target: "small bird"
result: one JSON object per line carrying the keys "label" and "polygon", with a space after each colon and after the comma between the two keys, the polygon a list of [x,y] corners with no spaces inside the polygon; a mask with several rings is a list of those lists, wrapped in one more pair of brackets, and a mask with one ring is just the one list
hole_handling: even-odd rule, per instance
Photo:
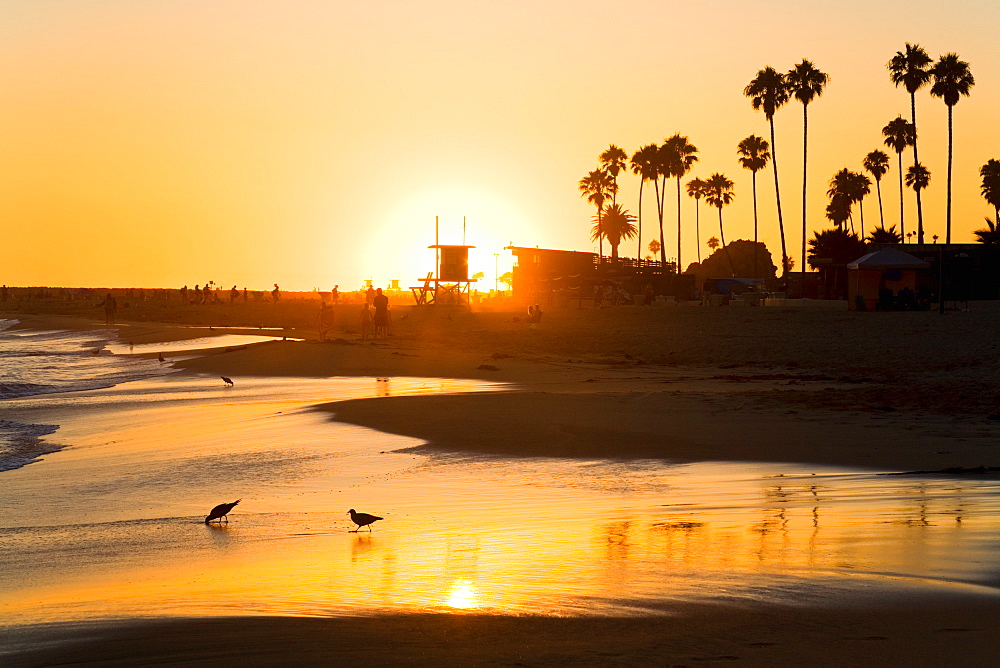
{"label": "small bird", "polygon": [[228,523],[228,514],[242,499],[238,499],[237,501],[230,503],[225,503],[218,505],[213,508],[205,519],[206,524],[214,520],[220,520],[224,517]]}
{"label": "small bird", "polygon": [[234,382],[229,378],[224,376],[220,376],[226,386],[234,386]]}
{"label": "small bird", "polygon": [[369,526],[369,531],[371,531],[370,525],[379,520],[384,518],[365,513],[357,513],[354,509],[350,509],[349,512],[352,522],[356,524],[358,528],[356,530],[350,531],[356,533],[364,526]]}
{"label": "small bird", "polygon": [[162,363],[166,361],[163,356],[162,353],[158,353],[158,361]]}

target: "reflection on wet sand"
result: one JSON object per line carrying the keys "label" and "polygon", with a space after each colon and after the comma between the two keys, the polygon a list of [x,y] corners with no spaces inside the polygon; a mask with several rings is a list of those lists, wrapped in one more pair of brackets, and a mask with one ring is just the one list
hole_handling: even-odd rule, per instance
{"label": "reflection on wet sand", "polygon": [[[775,464],[706,463],[672,466],[664,462],[504,458],[452,455],[426,456],[392,452],[415,442],[337,423],[272,398],[282,388],[270,380],[262,389],[247,381],[209,406],[184,404],[170,391],[155,391],[123,402],[112,393],[99,408],[106,422],[68,424],[77,446],[48,461],[11,472],[0,490],[0,506],[9,509],[0,532],[0,623],[137,615],[356,614],[378,610],[568,614],[612,614],[661,607],[675,601],[745,598],[798,603],[958,587],[960,582],[996,587],[995,554],[1000,542],[1000,484],[997,480],[894,476]],[[219,498],[244,498],[228,524],[205,526],[202,512]],[[371,508],[384,518],[374,535],[347,533],[353,527],[344,509]],[[371,379],[350,391],[372,392]],[[51,480],[59,480],[60,497],[51,496]],[[138,414],[130,412],[139,401],[151,404]],[[162,434],[162,424],[173,425],[169,439]],[[315,389],[328,397],[330,384]]]}

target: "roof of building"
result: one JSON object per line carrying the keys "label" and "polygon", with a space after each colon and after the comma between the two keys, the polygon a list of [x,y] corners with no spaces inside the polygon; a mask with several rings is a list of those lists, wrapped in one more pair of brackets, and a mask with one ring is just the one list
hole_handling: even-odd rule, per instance
{"label": "roof of building", "polygon": [[910,254],[891,248],[888,248],[869,253],[847,264],[847,269],[921,269],[928,268],[930,264]]}

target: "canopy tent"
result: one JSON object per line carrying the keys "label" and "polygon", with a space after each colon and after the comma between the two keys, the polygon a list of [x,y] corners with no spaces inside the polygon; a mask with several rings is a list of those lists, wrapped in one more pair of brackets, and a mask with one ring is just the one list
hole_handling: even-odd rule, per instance
{"label": "canopy tent", "polygon": [[929,268],[930,264],[910,254],[894,249],[889,248],[869,253],[847,264],[847,269],[924,269]]}
{"label": "canopy tent", "polygon": [[849,308],[853,310],[911,310],[922,307],[921,301],[916,292],[917,272],[930,268],[930,264],[914,256],[899,250],[888,248],[867,254],[847,264],[849,296]]}

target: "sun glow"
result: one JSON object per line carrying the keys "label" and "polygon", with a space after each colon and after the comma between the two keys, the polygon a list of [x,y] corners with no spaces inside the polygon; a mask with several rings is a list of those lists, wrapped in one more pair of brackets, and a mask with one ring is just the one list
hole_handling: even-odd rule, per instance
{"label": "sun glow", "polygon": [[455,582],[450,590],[446,604],[450,607],[462,609],[471,609],[479,607],[478,597],[475,589],[467,580],[461,579]]}

